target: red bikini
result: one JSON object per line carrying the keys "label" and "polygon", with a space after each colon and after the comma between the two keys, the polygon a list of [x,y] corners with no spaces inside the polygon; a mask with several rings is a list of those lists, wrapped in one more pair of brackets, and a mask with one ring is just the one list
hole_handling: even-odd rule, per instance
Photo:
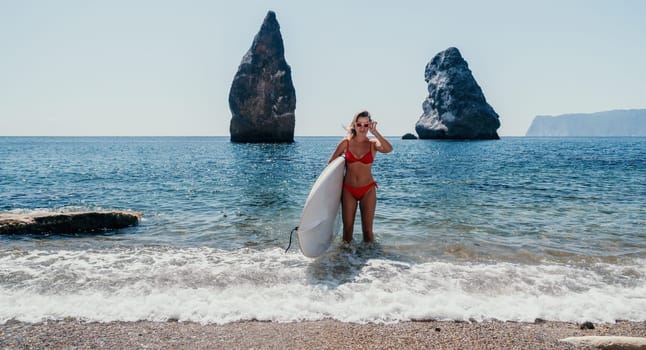
{"label": "red bikini", "polygon": [[374,186],[374,187],[378,187],[377,183],[374,181],[365,186],[357,187],[353,187],[348,185],[344,183],[343,186],[356,200],[361,200],[366,193]]}
{"label": "red bikini", "polygon": [[374,159],[373,155],[371,150],[369,151],[360,158],[355,157],[349,150],[350,149],[346,149],[345,154],[346,162],[349,163],[353,163],[358,161],[365,164],[369,164],[373,163]]}
{"label": "red bikini", "polygon": [[[343,186],[356,200],[361,200],[366,193],[373,187],[378,187],[376,182],[372,180],[372,182],[364,186],[358,187],[353,187],[348,185],[344,183]],[[346,163],[353,163],[358,161],[364,164],[370,164],[374,162],[374,157],[371,150],[369,151],[360,158],[355,157],[347,148],[345,154]]]}

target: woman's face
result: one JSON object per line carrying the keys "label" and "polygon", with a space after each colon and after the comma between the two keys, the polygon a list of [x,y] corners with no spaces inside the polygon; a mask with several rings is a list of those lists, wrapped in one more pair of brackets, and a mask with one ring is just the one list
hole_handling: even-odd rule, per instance
{"label": "woman's face", "polygon": [[370,121],[369,117],[360,117],[356,119],[355,126],[354,126],[356,131],[360,133],[366,133],[368,130],[370,125]]}

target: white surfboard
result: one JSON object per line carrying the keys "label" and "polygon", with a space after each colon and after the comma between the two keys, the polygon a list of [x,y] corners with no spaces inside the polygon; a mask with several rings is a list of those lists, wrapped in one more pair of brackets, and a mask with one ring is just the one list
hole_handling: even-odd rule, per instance
{"label": "white surfboard", "polygon": [[314,184],[304,205],[300,224],[297,231],[300,248],[304,255],[308,257],[316,257],[324,253],[330,246],[339,227],[338,222],[339,210],[341,199],[345,157],[339,157],[329,163],[327,167],[321,172]]}

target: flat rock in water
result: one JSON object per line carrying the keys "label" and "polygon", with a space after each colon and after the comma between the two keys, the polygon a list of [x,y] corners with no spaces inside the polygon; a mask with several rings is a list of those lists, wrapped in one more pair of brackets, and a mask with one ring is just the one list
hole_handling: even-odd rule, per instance
{"label": "flat rock in water", "polygon": [[646,350],[646,338],[642,337],[609,336],[585,336],[581,337],[571,337],[559,340],[561,341],[579,346],[594,347],[599,349],[614,350]]}
{"label": "flat rock in water", "polygon": [[76,212],[62,213],[40,212],[24,214],[0,213],[0,235],[21,234],[53,234],[76,233],[86,233],[103,232],[115,229],[119,229],[138,225],[140,219],[142,215],[140,212],[128,211],[109,211],[107,212]]}

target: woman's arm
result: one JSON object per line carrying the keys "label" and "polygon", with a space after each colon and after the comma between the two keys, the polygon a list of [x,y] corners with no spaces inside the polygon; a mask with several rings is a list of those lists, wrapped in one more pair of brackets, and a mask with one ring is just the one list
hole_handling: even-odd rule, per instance
{"label": "woman's arm", "polygon": [[328,162],[329,163],[331,162],[338,157],[342,155],[345,151],[347,147],[348,139],[344,138],[338,145],[330,158]]}
{"label": "woman's arm", "polygon": [[377,122],[374,120],[371,124],[370,128],[370,132],[376,137],[375,143],[377,151],[384,153],[388,153],[392,151],[393,149],[392,145],[378,132],[376,128]]}

